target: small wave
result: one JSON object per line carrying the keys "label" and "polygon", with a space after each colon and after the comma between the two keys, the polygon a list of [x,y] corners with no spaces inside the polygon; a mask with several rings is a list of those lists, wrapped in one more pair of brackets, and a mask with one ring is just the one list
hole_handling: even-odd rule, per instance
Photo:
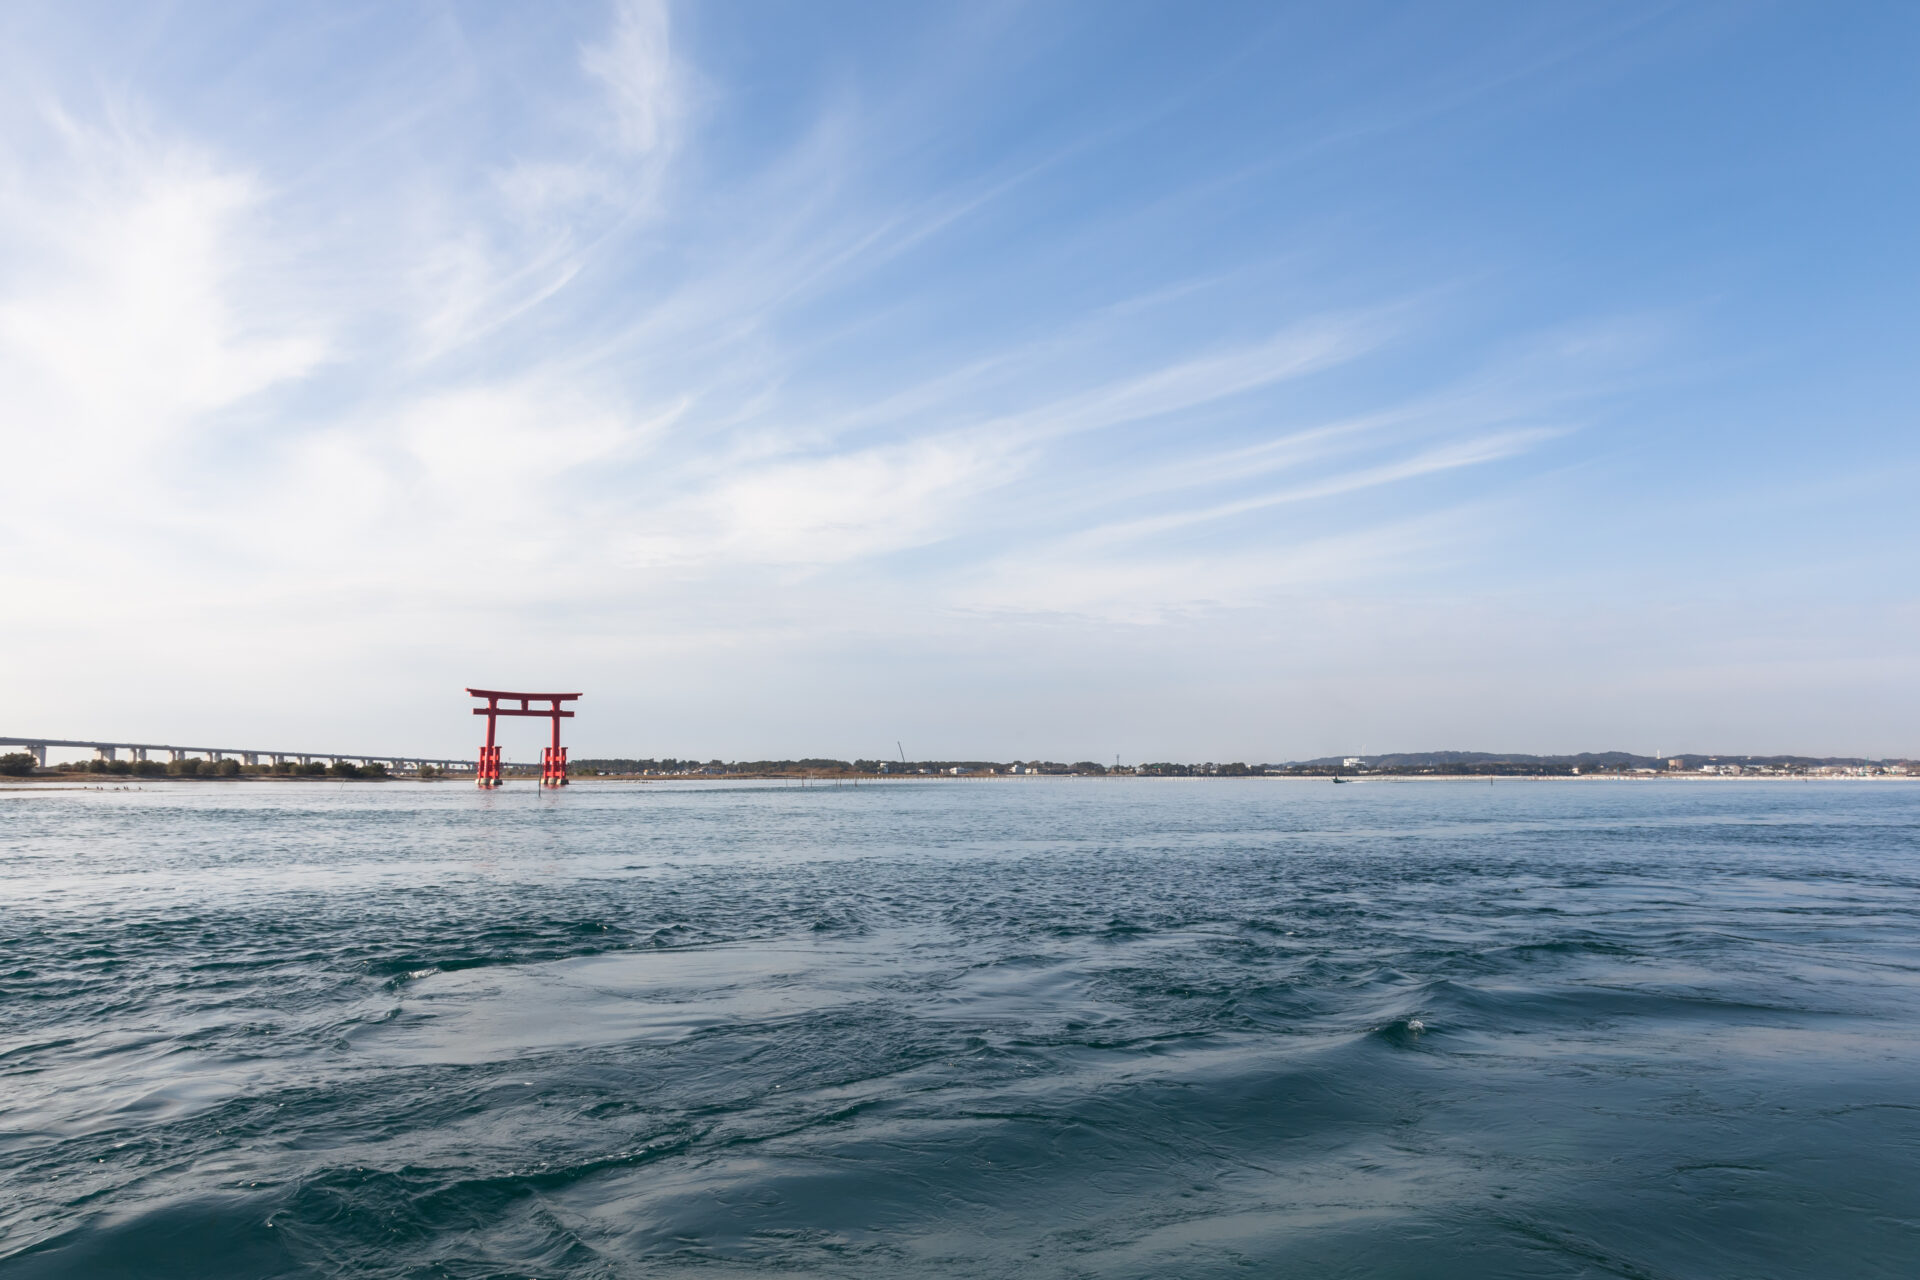
{"label": "small wave", "polygon": [[83,1224],[0,1259],[7,1280],[58,1280],[79,1276],[258,1277],[262,1280],[304,1274],[309,1270],[296,1251],[296,1242],[269,1220],[271,1206],[264,1196],[199,1198],[177,1201],[125,1220]]}
{"label": "small wave", "polygon": [[1422,1018],[1410,1016],[1396,1019],[1370,1032],[1370,1038],[1402,1048],[1418,1047],[1425,1037],[1432,1033],[1428,1022]]}

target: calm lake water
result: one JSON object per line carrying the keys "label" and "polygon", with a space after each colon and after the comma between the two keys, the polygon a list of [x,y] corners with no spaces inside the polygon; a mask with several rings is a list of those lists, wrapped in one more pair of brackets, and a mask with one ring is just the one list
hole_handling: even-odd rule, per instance
{"label": "calm lake water", "polygon": [[1920,786],[1910,784],[1089,780],[812,787],[584,784],[557,795],[446,784],[170,784],[139,792],[0,792],[0,1276],[415,1277],[805,1274],[829,1276],[1912,1277],[1920,1269]]}

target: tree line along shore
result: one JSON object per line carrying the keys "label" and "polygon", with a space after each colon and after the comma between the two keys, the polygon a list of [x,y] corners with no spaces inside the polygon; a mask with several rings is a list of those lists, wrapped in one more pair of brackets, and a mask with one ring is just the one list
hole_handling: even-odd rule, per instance
{"label": "tree line along shore", "polygon": [[1083,776],[1106,777],[1354,777],[1559,777],[1920,775],[1920,762],[1849,757],[1694,755],[1653,757],[1617,752],[1553,756],[1498,755],[1491,753],[1440,752],[1389,756],[1328,758],[1281,763],[1155,762],[1107,765],[1094,762],[830,759],[735,761],[684,759],[583,758],[569,763],[574,776],[617,778],[758,777],[835,777],[848,778]]}

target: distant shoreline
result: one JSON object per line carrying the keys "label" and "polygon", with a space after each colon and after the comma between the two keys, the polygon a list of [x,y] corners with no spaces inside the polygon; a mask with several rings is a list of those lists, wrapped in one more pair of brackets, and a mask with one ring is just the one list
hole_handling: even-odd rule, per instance
{"label": "distant shoreline", "polygon": [[[568,785],[782,782],[796,787],[888,783],[933,783],[1071,781],[1143,781],[1152,782],[1254,780],[1351,784],[1580,782],[1641,783],[1664,782],[1715,783],[1920,782],[1920,773],[1711,774],[1694,772],[1561,774],[1377,773],[1328,774],[1279,772],[1241,775],[1156,775],[1110,772],[1103,775],[1067,774],[996,774],[708,773],[672,775],[606,774],[573,777]],[[162,775],[122,776],[52,771],[32,775],[0,777],[0,791],[132,791],[188,783],[242,784],[252,782],[295,783],[419,783],[473,785],[472,775],[447,775],[427,779],[401,774],[378,779],[246,774],[231,777]],[[536,786],[538,773],[504,775],[508,786]]]}

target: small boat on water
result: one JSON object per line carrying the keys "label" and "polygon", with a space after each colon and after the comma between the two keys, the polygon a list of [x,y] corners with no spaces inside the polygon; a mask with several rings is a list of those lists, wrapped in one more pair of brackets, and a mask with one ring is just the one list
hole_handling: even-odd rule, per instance
{"label": "small boat on water", "polygon": [[1334,784],[1343,784],[1349,782],[1349,780],[1342,778],[1336,775],[1333,779]]}

